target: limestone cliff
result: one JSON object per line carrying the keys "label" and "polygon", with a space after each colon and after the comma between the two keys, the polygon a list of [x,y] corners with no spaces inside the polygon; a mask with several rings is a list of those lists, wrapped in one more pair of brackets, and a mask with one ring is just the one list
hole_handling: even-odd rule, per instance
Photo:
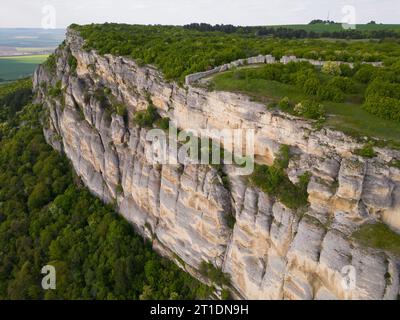
{"label": "limestone cliff", "polygon": [[[47,141],[70,159],[77,173],[91,191],[106,202],[115,203],[120,213],[145,237],[152,241],[155,249],[173,259],[188,271],[200,277],[197,271],[202,261],[210,262],[230,275],[232,288],[238,298],[257,299],[396,299],[399,293],[399,259],[390,253],[359,246],[350,236],[363,222],[381,220],[400,232],[400,169],[389,165],[392,160],[400,159],[399,151],[377,148],[378,157],[371,159],[361,158],[353,153],[363,145],[344,134],[328,129],[316,129],[311,122],[273,111],[241,95],[223,92],[211,92],[191,86],[184,88],[164,80],[160,72],[149,66],[140,66],[132,60],[83,50],[83,40],[73,31],[69,30],[65,46],[57,50],[56,70],[52,72],[40,66],[34,76],[34,85],[38,101],[43,103],[45,112],[44,131]],[[256,130],[255,159],[260,163],[271,163],[282,144],[290,145],[293,155],[287,172],[291,180],[295,182],[302,173],[309,171],[312,175],[308,189],[310,206],[306,212],[299,213],[289,209],[272,197],[247,184],[245,178],[231,175],[229,166],[224,169],[232,181],[230,190],[225,188],[217,170],[210,166],[200,165],[153,165],[146,160],[146,151],[152,146],[145,138],[147,129],[139,129],[132,121],[134,113],[147,107],[149,96],[161,116],[168,117],[179,129],[252,128]],[[99,87],[107,87],[113,96],[128,107],[128,117],[123,117],[105,110],[95,92]],[[343,285],[342,268],[348,265],[354,266],[356,273],[355,287],[348,290]],[[233,230],[228,227],[225,217],[232,212],[236,215],[236,223]],[[61,97],[48,93],[60,80],[62,90]],[[77,59],[76,71],[68,62],[71,55]]]}

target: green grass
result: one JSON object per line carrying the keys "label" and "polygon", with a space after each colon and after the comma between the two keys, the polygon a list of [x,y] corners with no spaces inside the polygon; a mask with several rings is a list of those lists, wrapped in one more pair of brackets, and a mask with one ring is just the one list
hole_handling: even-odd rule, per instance
{"label": "green grass", "polygon": [[357,240],[361,245],[368,247],[372,247],[377,249],[381,249],[389,251],[397,255],[400,255],[400,236],[390,229],[389,227],[382,223],[378,223],[374,224],[366,224],[362,226],[353,234],[353,238]]}
{"label": "green grass", "polygon": [[0,77],[3,81],[7,81],[19,79],[26,77],[31,75],[37,66],[39,64],[43,63],[47,59],[48,55],[33,55],[29,56],[24,56],[0,57]]}
{"label": "green grass", "polygon": [[[328,117],[325,126],[339,130],[353,136],[366,136],[393,141],[393,145],[400,143],[400,124],[394,121],[382,119],[365,111],[362,107],[362,94],[357,95],[347,95],[345,103],[337,103],[325,101],[323,104],[328,114]],[[234,79],[234,72],[226,72],[215,76],[212,80],[211,88],[221,91],[227,91],[245,94],[258,101],[268,104],[272,101],[278,101],[284,97],[287,97],[294,103],[304,100],[309,99],[307,95],[301,92],[296,86],[268,80],[260,79]],[[362,93],[366,88],[360,87]]]}
{"label": "green grass", "polygon": [[391,145],[396,148],[400,142],[400,124],[394,121],[382,119],[369,113],[362,108],[360,104],[342,103],[327,103],[325,105],[327,112],[331,114],[327,122],[327,125],[353,136],[366,136],[389,140],[393,142]]}

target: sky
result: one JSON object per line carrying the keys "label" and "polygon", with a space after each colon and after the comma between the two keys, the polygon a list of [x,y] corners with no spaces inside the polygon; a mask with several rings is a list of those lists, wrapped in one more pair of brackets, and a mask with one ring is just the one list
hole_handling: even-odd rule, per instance
{"label": "sky", "polygon": [[0,15],[0,27],[29,27],[64,28],[72,23],[84,24],[93,23],[116,22],[138,24],[169,24],[180,25],[195,22],[204,22],[214,24],[255,25],[299,24],[304,24],[314,19],[327,19],[329,15],[330,20],[341,22],[350,14],[356,23],[364,23],[374,20],[380,23],[400,23],[400,0],[239,0],[98,0],[16,0],[8,1],[2,0]]}

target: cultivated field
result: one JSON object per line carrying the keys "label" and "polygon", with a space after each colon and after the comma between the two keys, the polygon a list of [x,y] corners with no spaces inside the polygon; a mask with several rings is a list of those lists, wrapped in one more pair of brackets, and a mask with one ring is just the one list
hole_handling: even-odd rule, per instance
{"label": "cultivated field", "polygon": [[20,56],[0,57],[0,80],[4,81],[8,81],[23,78],[31,75],[35,69],[37,65],[42,63],[47,59],[48,55],[31,55],[29,56]]}

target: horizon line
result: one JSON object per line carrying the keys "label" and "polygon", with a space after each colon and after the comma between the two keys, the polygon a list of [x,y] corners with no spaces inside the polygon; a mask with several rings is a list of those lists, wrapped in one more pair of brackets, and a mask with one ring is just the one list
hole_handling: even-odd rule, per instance
{"label": "horizon line", "polygon": [[[265,27],[288,26],[307,26],[312,24],[308,23],[299,23],[277,24],[253,25],[246,25],[236,24],[226,23],[228,24],[222,23],[216,23],[216,24],[204,22],[192,22],[184,24],[171,24],[149,23],[146,24],[142,23],[114,22],[110,22],[105,22],[81,23],[72,23],[67,26],[63,27],[58,27],[49,29],[45,29],[40,26],[0,26],[0,29],[37,29],[49,31],[54,30],[66,30],[70,25],[75,24],[82,25],[99,24],[99,25],[108,23],[111,24],[119,24],[136,25],[149,26],[153,25],[166,26],[183,26],[193,24],[208,24],[213,26],[218,25],[231,25],[237,27]],[[396,23],[392,23],[376,22],[376,25],[400,25],[400,22]],[[369,23],[358,23],[355,25],[366,25]],[[343,22],[334,22],[334,24],[340,24]]]}

